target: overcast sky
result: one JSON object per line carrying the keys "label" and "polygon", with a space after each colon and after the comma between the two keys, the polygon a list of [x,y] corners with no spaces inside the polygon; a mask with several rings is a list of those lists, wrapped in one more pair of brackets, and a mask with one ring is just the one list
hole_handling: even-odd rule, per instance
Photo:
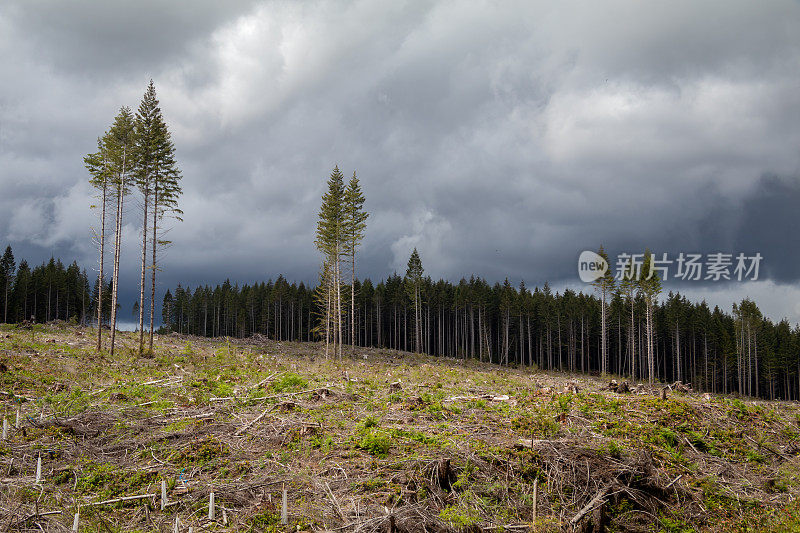
{"label": "overcast sky", "polygon": [[[360,177],[370,214],[359,274],[375,279],[403,271],[412,247],[419,249],[427,275],[455,280],[474,273],[493,281],[580,287],[576,266],[580,251],[604,245],[611,255],[650,248],[659,253],[762,253],[759,282],[664,284],[730,310],[732,301],[752,296],[772,318],[800,321],[800,252],[797,207],[800,203],[800,5],[795,1],[534,2],[477,1],[417,2],[83,1],[3,0],[0,11],[0,245],[11,244],[16,256],[37,264],[54,254],[92,269],[97,265],[89,230],[98,224],[83,162],[122,105],[136,107],[151,77],[173,136],[183,177],[185,219],[168,234],[175,244],[165,255],[160,288],[230,280],[249,283],[283,274],[293,281],[315,281],[319,258],[312,242],[321,193],[333,165]],[[134,200],[126,222],[122,280],[124,308],[130,309],[137,291],[137,219]]]}

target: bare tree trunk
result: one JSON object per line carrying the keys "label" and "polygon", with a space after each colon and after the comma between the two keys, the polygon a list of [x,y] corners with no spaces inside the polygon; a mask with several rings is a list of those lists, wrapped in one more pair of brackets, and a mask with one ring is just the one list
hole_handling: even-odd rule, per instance
{"label": "bare tree trunk", "polygon": [[157,246],[158,242],[157,238],[158,220],[158,203],[159,199],[158,194],[159,193],[157,179],[154,183],[153,198],[153,207],[152,246],[151,283],[150,308],[149,325],[149,333],[148,352],[153,353],[154,318],[156,285],[157,257]]}
{"label": "bare tree trunk", "polygon": [[139,307],[139,321],[138,325],[139,333],[139,353],[142,354],[144,347],[144,318],[145,296],[146,272],[146,260],[148,228],[148,215],[149,185],[143,193],[144,198],[143,207],[142,245],[141,264],[141,269]]}
{"label": "bare tree trunk", "polygon": [[120,182],[118,186],[116,222],[115,251],[113,274],[111,321],[111,339],[110,356],[114,355],[117,313],[118,290],[119,268],[121,249],[121,239],[123,208],[125,185],[126,161],[126,150],[123,150],[123,159],[122,172],[120,176]]}
{"label": "bare tree trunk", "polygon": [[[100,241],[100,259],[98,283],[97,336],[96,350],[99,352],[102,348],[102,317],[103,301],[102,297],[103,293],[104,275],[104,255],[105,233],[106,208],[107,200],[107,184],[104,182],[102,190],[101,224]],[[27,294],[26,296],[26,304],[27,302]]]}
{"label": "bare tree trunk", "polygon": [[634,313],[634,301],[632,293],[630,297],[631,309],[631,323],[629,337],[630,346],[631,354],[630,352],[631,362],[631,378],[634,382],[636,379],[636,331]]}
{"label": "bare tree trunk", "polygon": [[351,321],[350,319],[351,331],[350,341],[351,345],[351,355],[355,354],[355,304],[355,263],[355,243],[352,243],[351,260],[352,273],[351,280]]}

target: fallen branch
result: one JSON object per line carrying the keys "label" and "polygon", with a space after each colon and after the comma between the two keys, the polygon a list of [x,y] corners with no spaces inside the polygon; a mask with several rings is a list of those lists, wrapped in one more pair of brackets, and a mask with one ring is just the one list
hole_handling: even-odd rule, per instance
{"label": "fallen branch", "polygon": [[270,406],[261,413],[258,417],[235,432],[234,435],[238,435],[242,433],[251,427],[265,416],[270,411],[275,408],[277,404]]}
{"label": "fallen branch", "polygon": [[62,514],[62,510],[56,510],[58,511],[37,512],[26,517],[10,525],[7,530],[11,530],[13,528],[17,528],[32,519],[49,516]]}
{"label": "fallen branch", "polygon": [[151,498],[155,498],[157,494],[142,494],[144,495],[129,496],[97,502],[86,503],[85,506],[95,506],[115,503],[140,499]]}
{"label": "fallen branch", "polygon": [[603,486],[589,503],[576,514],[570,521],[570,525],[574,528],[582,518],[600,504],[604,503],[603,500],[613,486],[614,482],[612,481]]}

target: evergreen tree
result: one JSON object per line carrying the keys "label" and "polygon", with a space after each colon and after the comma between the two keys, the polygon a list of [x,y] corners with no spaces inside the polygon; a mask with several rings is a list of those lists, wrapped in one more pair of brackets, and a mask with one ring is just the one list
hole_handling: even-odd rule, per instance
{"label": "evergreen tree", "polygon": [[332,171],[328,181],[328,190],[322,197],[322,204],[320,209],[317,227],[315,244],[323,255],[323,264],[327,262],[330,272],[325,278],[331,285],[325,292],[327,304],[331,310],[331,329],[333,333],[333,343],[335,355],[341,358],[342,330],[341,279],[341,262],[347,246],[347,215],[345,207],[345,190],[343,176],[337,165]]}
{"label": "evergreen tree", "polygon": [[23,321],[29,318],[28,311],[28,298],[31,287],[31,271],[27,261],[23,259],[20,261],[14,283],[14,287],[11,296],[11,313],[12,321],[19,322]]}
{"label": "evergreen tree", "polygon": [[414,322],[415,330],[415,352],[421,352],[421,307],[420,288],[424,271],[418,251],[415,247],[408,261],[405,280],[409,289],[410,295],[413,299],[415,315]]}
{"label": "evergreen tree", "polygon": [[593,284],[601,295],[601,374],[604,375],[609,372],[608,355],[607,328],[607,297],[614,292],[615,280],[610,267],[608,256],[601,244],[597,254],[603,258],[607,266],[606,270]]}
{"label": "evergreen tree", "polygon": [[630,373],[632,381],[637,379],[636,350],[636,334],[635,313],[634,315],[636,290],[638,283],[638,277],[635,271],[632,259],[628,259],[627,263],[624,266],[620,282],[618,286],[621,295],[625,297],[630,310],[630,322],[628,325],[628,356],[630,360]]}
{"label": "evergreen tree", "polygon": [[366,221],[369,215],[363,209],[365,200],[355,171],[344,193],[344,203],[346,220],[345,224],[346,250],[350,258],[351,276],[351,332],[350,336],[351,348],[354,349],[355,343],[355,296],[356,274],[356,250],[363,239],[366,226]]}
{"label": "evergreen tree", "polygon": [[[183,212],[178,206],[178,200],[182,193],[180,182],[182,177],[175,158],[175,148],[167,125],[163,118],[155,94],[155,90],[151,79],[143,104],[143,116],[147,116],[147,126],[142,125],[142,130],[147,130],[149,142],[142,148],[147,151],[149,159],[150,190],[152,195],[152,220],[151,249],[152,253],[150,306],[149,311],[149,331],[148,352],[152,354],[156,289],[156,274],[158,270],[158,248],[170,245],[170,241],[164,238],[164,220],[171,218],[181,222]],[[140,349],[143,342],[140,336]],[[144,307],[143,300],[140,308]]]}
{"label": "evergreen tree", "polygon": [[154,84],[151,80],[139,106],[135,119],[136,139],[136,149],[137,153],[135,175],[137,187],[142,195],[142,230],[140,291],[139,300],[136,304],[136,311],[138,315],[139,347],[139,354],[143,353],[144,347],[144,324],[145,292],[147,261],[147,247],[149,219],[149,209],[151,201],[158,149],[160,132],[158,126],[161,113],[156,95]]}
{"label": "evergreen tree", "polygon": [[655,381],[654,327],[653,312],[654,307],[657,303],[657,298],[661,291],[661,282],[656,271],[655,272],[652,253],[648,249],[645,250],[641,273],[637,285],[637,289],[639,293],[644,299],[646,308],[646,341],[648,372],[648,379],[651,384]]}
{"label": "evergreen tree", "polygon": [[173,324],[174,320],[173,313],[173,297],[170,291],[168,289],[163,298],[162,307],[162,324],[163,328],[167,331],[173,331]]}
{"label": "evergreen tree", "polygon": [[114,355],[118,302],[118,286],[122,238],[122,231],[124,199],[130,190],[130,179],[135,163],[135,142],[134,119],[129,107],[123,107],[115,119],[114,123],[103,141],[104,148],[108,155],[106,159],[112,172],[112,181],[117,202],[113,273],[112,278],[113,287],[111,307],[111,328],[110,355]]}
{"label": "evergreen tree", "polygon": [[8,323],[9,296],[15,274],[16,267],[13,253],[11,247],[7,246],[6,250],[0,259],[0,288],[3,292],[3,322]]}
{"label": "evergreen tree", "polygon": [[[110,197],[109,193],[112,182],[112,176],[109,161],[108,147],[104,141],[108,136],[107,132],[103,139],[97,138],[98,151],[88,155],[84,158],[85,165],[91,175],[90,184],[97,189],[100,202],[100,233],[94,232],[97,241],[99,254],[98,265],[97,302],[102,301],[103,296],[105,247],[106,227],[106,216],[108,204]],[[102,347],[102,305],[97,305],[97,331],[96,350],[100,351]]]}

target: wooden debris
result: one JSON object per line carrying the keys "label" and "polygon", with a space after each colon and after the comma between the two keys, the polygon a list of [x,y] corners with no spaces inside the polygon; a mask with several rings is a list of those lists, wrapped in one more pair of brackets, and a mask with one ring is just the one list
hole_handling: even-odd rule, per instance
{"label": "wooden debris", "polygon": [[[613,485],[613,482],[609,482],[600,489],[591,501],[578,512],[570,521],[570,526],[574,529],[581,520],[588,514],[593,511],[596,507],[601,506],[605,503],[605,497],[610,491]],[[603,531],[603,527],[598,524],[595,524],[592,530]],[[600,523],[603,522],[601,518]]]}
{"label": "wooden debris", "polygon": [[685,384],[681,382],[680,380],[673,383],[672,388],[675,391],[683,393],[688,393],[692,392],[692,389],[691,384]]}
{"label": "wooden debris", "polygon": [[611,380],[608,386],[609,390],[613,391],[619,394],[623,394],[631,392],[631,389],[628,382],[626,381],[619,383],[615,380]]}
{"label": "wooden debris", "polygon": [[96,506],[109,504],[135,500],[140,499],[155,498],[157,494],[151,493],[147,494],[137,495],[131,496],[121,497],[113,499],[105,500],[97,502],[93,502],[84,504],[86,506]]}
{"label": "wooden debris", "polygon": [[440,460],[436,467],[437,481],[439,487],[448,492],[451,490],[452,480],[456,477],[451,467],[451,460],[447,458]]}

